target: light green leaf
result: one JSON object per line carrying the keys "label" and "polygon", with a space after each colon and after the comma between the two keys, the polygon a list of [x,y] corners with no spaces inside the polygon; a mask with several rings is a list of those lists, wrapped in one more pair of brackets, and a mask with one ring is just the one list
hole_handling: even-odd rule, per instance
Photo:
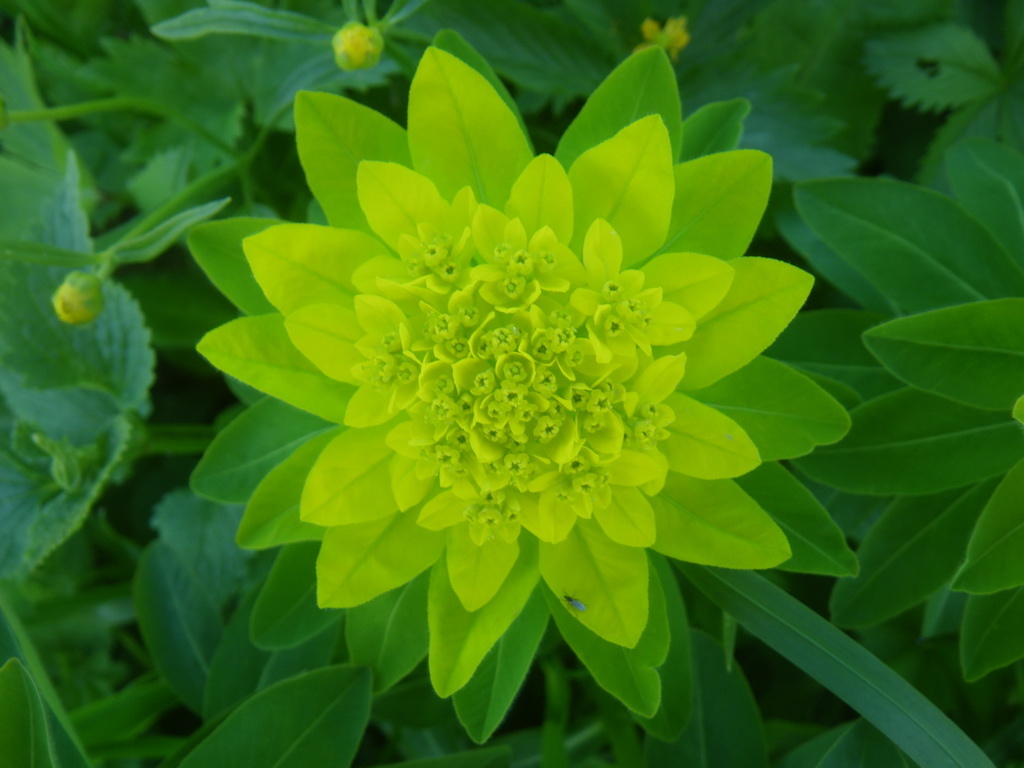
{"label": "light green leaf", "polygon": [[203,694],[209,667],[222,627],[218,610],[197,578],[187,571],[168,544],[158,541],[146,548],[140,558],[133,586],[135,610],[143,639],[156,667],[185,704],[198,713],[202,711]]}
{"label": "light green leaf", "polygon": [[1007,474],[998,485],[982,512],[968,544],[966,560],[953,582],[953,589],[979,594],[988,594],[1024,584],[1024,559],[1020,556],[1024,543],[1024,464],[1023,458]]}
{"label": "light green leaf", "polygon": [[301,521],[299,514],[301,496],[307,476],[322,451],[340,432],[336,429],[319,435],[304,443],[266,475],[253,492],[246,506],[236,537],[238,546],[255,549],[263,549],[299,541],[320,540],[324,531],[322,527]]}
{"label": "light green leaf", "polygon": [[685,162],[706,155],[735,150],[743,131],[743,121],[750,112],[751,104],[747,99],[738,98],[733,100],[713,102],[704,105],[688,116],[683,122],[683,140],[680,161]]}
{"label": "light green leaf", "polygon": [[664,401],[675,413],[675,420],[667,426],[669,435],[658,447],[666,457],[670,470],[701,479],[719,479],[739,476],[757,467],[761,460],[756,446],[741,426],[723,413],[681,393],[673,393]]}
{"label": "light green leaf", "polygon": [[315,566],[319,549],[319,542],[302,542],[284,546],[279,551],[273,566],[256,599],[250,621],[250,632],[253,643],[258,647],[267,650],[278,650],[297,646],[324,630],[328,626],[340,620],[342,612],[319,608],[316,601],[316,577]]}
{"label": "light green leaf", "polygon": [[606,220],[621,238],[623,250],[622,268],[637,264],[652,254],[663,242],[668,225],[673,194],[670,139],[664,124],[658,115],[650,115],[625,127],[614,136],[580,155],[569,170],[575,208],[574,245],[578,252],[593,221],[600,218]]}
{"label": "light green leaf", "polygon": [[196,493],[213,500],[228,503],[245,503],[269,471],[279,464],[301,445],[332,426],[318,417],[269,397],[261,400],[241,413],[219,432],[207,449],[190,477],[190,486]]}
{"label": "light green leaf", "polygon": [[770,156],[757,150],[737,150],[704,156],[675,166],[674,173],[676,191],[667,235],[659,252],[673,252],[690,251],[727,259],[743,256],[753,237],[767,204],[772,182],[772,162]]}
{"label": "light green leaf", "polygon": [[477,610],[489,601],[499,589],[518,558],[519,548],[517,542],[509,542],[500,537],[494,537],[479,544],[472,538],[467,524],[448,527],[446,551],[449,577],[452,587],[468,612]]}
{"label": "light green leaf", "polygon": [[587,150],[611,138],[626,126],[648,115],[659,115],[668,131],[673,159],[679,156],[683,132],[679,94],[674,71],[664,49],[652,47],[631,55],[615,68],[590,96],[560,138],[555,156],[563,166],[569,167]]}
{"label": "light green leaf", "polygon": [[845,409],[830,395],[805,375],[778,361],[759,356],[742,368],[709,386],[689,393],[695,399],[719,411],[739,424],[757,447],[762,461],[792,458],[810,453],[815,446],[834,443],[845,435],[850,425],[850,419]]}
{"label": "light green leaf", "polygon": [[524,682],[547,626],[548,610],[543,597],[535,591],[527,602],[522,611],[485,657],[468,683],[453,694],[452,700],[457,716],[471,739],[478,744],[485,743],[502,722]]}
{"label": "light green leaf", "polygon": [[1024,377],[1024,298],[1009,298],[955,306],[897,319],[870,329],[864,333],[864,341],[869,350],[894,374],[911,385],[976,407],[1003,410],[1011,406],[1019,395]]}
{"label": "light green leaf", "polygon": [[213,217],[229,203],[228,197],[223,199],[188,209],[174,215],[147,231],[131,238],[117,241],[108,249],[119,264],[147,262],[154,259],[170,247],[183,235],[193,227]]}
{"label": "light green leaf", "polygon": [[522,222],[528,237],[545,226],[549,226],[562,244],[571,242],[573,230],[573,210],[572,189],[565,171],[561,164],[550,155],[543,154],[533,158],[513,184],[509,200],[505,207],[505,213],[510,218],[519,218]]}
{"label": "light green leaf", "polygon": [[1014,405],[1012,412],[1012,417],[1022,424],[1024,424],[1024,394],[1018,398]]}
{"label": "light green leaf", "polygon": [[707,768],[767,768],[766,746],[763,726],[757,704],[741,670],[735,663],[728,669],[725,664],[723,650],[718,642],[702,631],[696,631],[692,633],[693,640],[694,696],[693,711],[686,729],[673,745],[648,738],[646,748],[646,764],[652,767],[674,765]]}
{"label": "light green leaf", "polygon": [[389,161],[409,166],[411,161],[404,129],[377,111],[344,97],[333,94],[301,91],[295,97],[296,136],[299,156],[309,186],[333,227],[366,230],[366,219],[360,208],[356,188],[356,173],[359,163],[364,160]]}
{"label": "light green leaf", "polygon": [[687,371],[680,388],[686,390],[702,389],[746,365],[771,344],[797,313],[809,294],[813,281],[811,275],[782,261],[756,257],[742,257],[729,262],[736,272],[729,290],[723,300],[702,319],[692,337],[678,346],[687,356]]}
{"label": "light green leaf", "polygon": [[792,557],[778,566],[781,570],[836,576],[855,576],[858,570],[858,560],[846,542],[845,535],[810,491],[778,463],[770,462],[737,479],[736,483],[760,505],[775,521],[787,536],[792,552]]}
{"label": "light green leaf", "polygon": [[412,511],[365,523],[327,528],[317,562],[317,602],[322,607],[346,608],[362,604],[385,592],[403,585],[434,564],[443,553],[445,534],[420,527],[416,521],[416,512]]}
{"label": "light green leaf", "polygon": [[284,222],[276,219],[244,218],[232,218],[199,224],[188,233],[188,246],[194,258],[210,280],[234,305],[247,314],[256,315],[272,312],[274,308],[266,298],[254,277],[243,252],[242,239]]}
{"label": "light green leaf", "polygon": [[426,657],[428,646],[427,621],[427,591],[430,575],[423,573],[404,585],[385,593],[362,605],[349,608],[345,615],[345,636],[351,662],[372,669],[375,694],[386,691],[412,671]]}
{"label": "light green leaf", "polygon": [[212,35],[239,35],[257,37],[272,40],[297,41],[313,44],[323,44],[329,41],[335,30],[331,25],[310,16],[285,10],[272,9],[255,3],[238,0],[218,0],[212,7],[194,9],[153,25],[150,30],[156,37],[166,40],[192,40]]}
{"label": "light green leaf", "polygon": [[410,87],[409,102],[409,145],[414,167],[437,183],[442,194],[449,200],[464,186],[470,185],[479,201],[500,208],[505,204],[513,182],[529,161],[532,153],[516,117],[483,76],[456,57],[437,48],[428,48],[421,60]]}
{"label": "light green leaf", "polygon": [[391,490],[390,466],[394,453],[384,440],[391,425],[384,425],[363,429],[349,429],[340,433],[323,449],[307,478],[301,499],[300,516],[303,521],[325,526],[335,526],[374,521],[398,511],[398,505]]}
{"label": "light green leaf", "polygon": [[560,633],[600,686],[618,699],[633,712],[643,717],[653,717],[661,702],[662,687],[657,668],[666,660],[669,644],[669,629],[666,615],[665,600],[658,576],[654,573],[644,588],[644,595],[651,608],[649,620],[634,648],[626,648],[603,639],[586,628],[577,618],[585,613],[572,608],[573,613],[567,613],[564,598],[544,588],[544,596]]}
{"label": "light green leaf", "polygon": [[29,674],[18,658],[11,658],[0,669],[0,752],[13,768],[52,768],[53,764],[45,712],[37,690]]}
{"label": "light green leaf", "polygon": [[656,515],[657,539],[653,549],[675,559],[734,568],[768,568],[779,564],[790,558],[791,552],[784,533],[766,512],[732,480],[698,480],[670,472],[662,492],[651,500]]}
{"label": "light green leaf", "polygon": [[972,595],[968,597],[963,617],[960,638],[960,659],[965,678],[969,683],[977,680],[1024,657],[1024,634],[1020,630],[1024,620],[1024,585],[1011,589],[985,595]]}
{"label": "light green leaf", "polygon": [[342,423],[353,388],[328,378],[295,348],[285,330],[283,317],[279,313],[241,318],[208,332],[197,346],[198,351],[220,370],[259,390],[334,423]]}
{"label": "light green leaf", "polygon": [[757,574],[679,564],[685,575],[715,603],[735,617],[739,624],[838,696],[888,737],[919,765],[935,768],[994,768],[993,763],[953,722],[898,674],[848,636],[792,597]]}
{"label": "light green leaf", "polygon": [[[894,180],[861,178],[811,181],[797,185],[795,193],[798,210],[817,235],[904,313],[918,312],[949,305],[1024,294],[1024,273],[992,235],[957,203],[933,190]],[[930,223],[926,228],[917,224],[923,221]]]}
{"label": "light green leaf", "polygon": [[431,682],[438,696],[445,697],[450,696],[467,684],[489,651],[523,610],[538,581],[537,551],[529,537],[521,536],[520,541],[520,557],[498,592],[486,605],[474,612],[466,611],[450,584],[445,558],[439,558],[431,573],[428,597],[428,621],[430,644],[428,660]]}
{"label": "light green leaf", "polygon": [[836,445],[818,449],[814,454],[797,460],[797,466],[815,479],[844,490],[873,494],[927,494],[958,487],[1004,473],[1024,455],[1024,435],[1007,414],[976,409],[921,391],[906,388],[886,394],[860,405],[851,412],[852,426],[846,438]]}
{"label": "light green leaf", "polygon": [[365,669],[344,664],[320,669],[287,679],[255,695],[240,705],[181,761],[181,768],[222,768],[229,765],[244,765],[250,768],[306,768],[317,765],[348,766],[354,757],[369,717],[370,693],[370,673]]}
{"label": "light green leaf", "polygon": [[994,480],[936,495],[899,498],[889,505],[861,542],[857,552],[862,571],[855,578],[839,580],[833,589],[829,604],[833,622],[844,627],[870,626],[901,613],[926,599],[950,580],[962,561],[968,537],[994,485]]}
{"label": "light green leaf", "polygon": [[566,595],[579,601],[587,607],[582,612],[567,604],[561,608],[606,641],[629,648],[636,646],[648,621],[648,570],[646,556],[642,548],[626,546],[610,540],[594,521],[579,519],[565,538],[557,544],[540,542],[540,570],[545,582],[560,600]]}

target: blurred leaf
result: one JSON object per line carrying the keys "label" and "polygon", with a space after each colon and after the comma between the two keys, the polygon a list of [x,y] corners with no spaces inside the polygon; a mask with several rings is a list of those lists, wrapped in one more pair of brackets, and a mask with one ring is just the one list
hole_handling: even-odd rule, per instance
{"label": "blurred leaf", "polygon": [[683,121],[682,146],[679,161],[684,162],[706,155],[736,149],[743,131],[744,120],[751,111],[751,104],[747,99],[737,98],[726,101],[719,101],[706,104],[692,113]]}
{"label": "blurred leaf", "polygon": [[190,485],[195,492],[207,498],[227,503],[245,503],[271,469],[277,466],[300,446],[332,426],[315,415],[294,408],[273,398],[267,397],[247,409],[229,423],[214,439],[191,475]]}
{"label": "blurred leaf", "polygon": [[830,517],[828,512],[801,483],[797,480],[781,465],[775,462],[766,462],[756,469],[736,479],[737,484],[757,502],[775,521],[787,536],[793,556],[776,567],[782,570],[836,576],[854,576],[858,570],[858,560],[847,544],[843,533]]}
{"label": "blurred leaf", "polygon": [[367,670],[350,666],[332,666],[292,677],[256,694],[241,704],[180,763],[181,768],[222,768],[227,765],[244,765],[248,768],[306,768],[319,765],[348,766],[354,757],[368,720],[370,697],[370,676]]}
{"label": "blurred leaf", "polygon": [[234,542],[234,533],[241,515],[239,506],[227,506],[201,498],[184,488],[172,491],[164,496],[154,510],[151,525],[159,532],[160,538],[177,556],[178,563],[192,574],[215,605],[223,606],[241,587],[250,553],[238,549]]}
{"label": "blurred leaf", "polygon": [[960,659],[965,679],[970,682],[978,680],[994,670],[1004,667],[1024,657],[1024,632],[1020,631],[1024,623],[1024,586],[986,595],[972,595],[968,597],[964,612],[960,638]]}
{"label": "blurred leaf", "polygon": [[547,626],[548,609],[542,597],[535,591],[519,615],[486,656],[469,683],[454,694],[452,700],[458,718],[472,740],[479,745],[488,741],[505,717],[532,666],[536,652]]}
{"label": "blurred leaf", "polygon": [[862,571],[854,578],[837,581],[828,604],[833,622],[844,627],[870,626],[900,613],[923,601],[949,581],[961,563],[970,532],[993,488],[994,480],[962,489],[925,496],[897,498],[871,528],[857,550]]}
{"label": "blurred leaf", "polygon": [[399,763],[390,763],[377,768],[509,768],[512,764],[512,756],[508,746],[502,746],[477,749],[466,752],[450,753],[441,757],[416,759]]}
{"label": "blurred leaf", "polygon": [[718,643],[702,631],[694,631],[691,636],[693,640],[694,696],[693,711],[686,729],[673,745],[648,738],[646,744],[646,765],[650,768],[670,765],[691,766],[703,768],[768,768],[763,726],[757,704],[739,667],[726,668],[722,649]]}
{"label": "blurred leaf", "polygon": [[944,23],[880,36],[870,40],[866,44],[865,65],[881,84],[906,105],[926,110],[943,110],[987,98],[1000,87],[1001,76],[999,68],[984,42],[969,28],[956,24]]}
{"label": "blurred leaf", "polygon": [[254,604],[250,625],[250,635],[255,645],[266,650],[276,650],[294,647],[304,642],[341,618],[341,611],[320,608],[316,602],[316,562],[320,542],[302,542],[284,546],[279,551],[273,567]]}
{"label": "blurred leaf", "polygon": [[190,208],[174,215],[145,232],[127,239],[120,240],[109,248],[118,263],[139,263],[152,260],[169,248],[192,227],[213,217],[229,203],[228,197],[223,199]]}
{"label": "blurred leaf", "polygon": [[134,600],[140,631],[156,667],[174,691],[189,708],[198,713],[202,711],[203,694],[210,663],[222,630],[221,620],[214,602],[205,592],[204,585],[183,566],[168,544],[158,541],[147,547],[140,558],[134,581]]}
{"label": "blurred leaf", "polygon": [[1024,584],[1024,558],[1020,557],[1024,539],[1024,523],[1022,519],[1022,501],[1024,497],[1024,458],[1007,473],[996,488],[978,519],[967,548],[966,560],[953,582],[953,589],[979,594],[988,594]]}
{"label": "blurred leaf", "polygon": [[270,652],[257,648],[250,640],[250,623],[256,592],[251,590],[242,600],[229,619],[212,656],[203,696],[202,716],[208,721],[233,708],[258,689],[261,676],[271,656]]}
{"label": "blurred leaf", "polygon": [[734,616],[742,626],[842,699],[889,738],[913,760],[930,768],[994,768],[992,762],[953,722],[899,675],[849,637],[795,599],[757,574],[681,564],[680,568],[711,600]]}
{"label": "blurred leaf", "polygon": [[284,10],[271,9],[255,3],[232,0],[217,0],[208,8],[198,8],[154,25],[150,30],[156,37],[167,40],[189,40],[211,35],[241,35],[280,40],[294,40],[316,44],[322,44],[328,41],[336,30],[332,26],[312,17]]}
{"label": "blurred leaf", "polygon": [[1024,377],[1024,298],[1009,298],[955,306],[897,319],[870,329],[864,333],[864,344],[889,370],[912,386],[977,407],[1003,411],[1010,407],[1019,395]]}
{"label": "blurred leaf", "polygon": [[13,768],[52,768],[54,764],[48,736],[48,726],[40,697],[28,672],[17,658],[11,658],[0,669],[0,751]]}
{"label": "blurred leaf", "polygon": [[385,593],[362,605],[346,610],[345,637],[351,662],[372,669],[375,693],[386,691],[410,673],[426,656],[428,649],[427,616],[427,591],[430,575],[425,572],[403,586]]}
{"label": "blurred leaf", "polygon": [[[806,182],[796,187],[797,208],[812,229],[839,255],[906,313],[917,312],[947,305],[1023,294],[1024,272],[990,234],[958,204],[941,194],[903,182],[884,179],[852,179]],[[930,222],[928,227],[917,226],[922,221]]]}
{"label": "blurred leaf", "polygon": [[864,720],[859,720],[842,734],[816,764],[817,768],[859,768],[863,766],[886,766],[886,768],[907,768],[908,764],[903,754],[892,742]]}
{"label": "blurred leaf", "polygon": [[926,494],[954,488],[1001,474],[1024,455],[1024,435],[1006,413],[979,410],[914,389],[901,389],[878,397],[859,406],[851,412],[852,426],[847,437],[836,445],[820,448],[812,455],[796,460],[797,467],[817,480],[844,490],[875,494]]}
{"label": "blurred leaf", "polygon": [[105,745],[135,739],[145,731],[166,711],[177,703],[177,698],[164,680],[140,678],[115,693],[76,709],[71,715],[72,721],[85,746],[92,750]]}

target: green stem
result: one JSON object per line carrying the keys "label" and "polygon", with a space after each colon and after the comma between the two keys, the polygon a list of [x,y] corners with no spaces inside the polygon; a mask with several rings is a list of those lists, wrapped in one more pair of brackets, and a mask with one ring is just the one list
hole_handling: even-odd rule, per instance
{"label": "green stem", "polygon": [[565,741],[569,709],[569,686],[564,667],[559,662],[548,659],[541,662],[545,685],[545,716],[541,734],[542,764],[545,768],[567,768],[569,764]]}
{"label": "green stem", "polygon": [[214,429],[208,425],[200,424],[158,424],[148,426],[147,436],[141,452],[145,455],[194,455],[204,452],[215,435]]}

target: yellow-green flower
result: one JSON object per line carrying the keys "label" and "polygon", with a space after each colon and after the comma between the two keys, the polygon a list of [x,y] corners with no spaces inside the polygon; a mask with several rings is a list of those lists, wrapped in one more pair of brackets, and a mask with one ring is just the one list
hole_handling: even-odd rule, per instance
{"label": "yellow-green flower", "polygon": [[86,324],[98,317],[104,306],[102,283],[98,276],[90,272],[74,271],[68,274],[52,296],[52,304],[55,313],[63,323],[74,325]]}
{"label": "yellow-green flower", "polygon": [[[771,445],[770,459],[794,454],[772,443],[763,421],[751,420],[751,432],[700,396],[707,387],[748,366],[794,316],[810,291],[811,276],[781,261],[743,256],[766,202],[772,176],[768,156],[752,151],[728,152],[677,165],[678,142],[657,113],[627,123],[562,161],[534,153],[515,115],[482,74],[443,50],[429,48],[411,84],[407,132],[380,114],[339,96],[300,93],[296,114],[300,159],[332,226],[282,223],[244,240],[247,263],[277,313],[241,318],[211,332],[198,348],[214,365],[258,389],[342,426],[320,451],[303,483],[299,516],[279,542],[323,536],[316,574],[320,606],[355,607],[429,570],[430,665],[434,686],[445,696],[462,686],[543,580],[565,610],[606,641],[633,648],[648,624],[648,548],[673,557],[730,567],[769,568],[790,556],[786,537],[755,501],[730,480],[759,466],[759,445]],[[770,366],[742,380],[745,387],[774,386]],[[634,56],[645,65],[669,66],[661,50]]]}
{"label": "yellow-green flower", "polygon": [[338,67],[346,71],[370,68],[377,64],[383,51],[384,45],[383,37],[378,29],[370,27],[358,22],[349,22],[339,29],[332,38],[332,46]]}
{"label": "yellow-green flower", "polygon": [[687,26],[687,18],[683,16],[668,18],[663,26],[653,18],[646,18],[641,25],[641,33],[645,41],[636,47],[637,52],[653,46],[658,46],[665,50],[671,57],[673,61],[677,61],[679,52],[689,44],[691,38]]}

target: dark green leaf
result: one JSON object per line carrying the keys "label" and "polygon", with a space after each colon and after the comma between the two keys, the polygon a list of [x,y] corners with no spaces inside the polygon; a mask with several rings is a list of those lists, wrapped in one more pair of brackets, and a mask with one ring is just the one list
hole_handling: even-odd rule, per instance
{"label": "dark green leaf", "polygon": [[166,682],[158,679],[140,678],[117,692],[81,707],[71,714],[71,721],[86,747],[92,749],[101,746],[134,739],[143,733],[166,711],[177,704],[177,698]]}
{"label": "dark green leaf", "polygon": [[747,99],[739,98],[706,104],[691,114],[682,122],[682,147],[678,161],[683,162],[708,154],[736,149],[743,131],[743,121],[750,112],[751,106]]}
{"label": "dark green leaf", "polygon": [[886,766],[886,768],[907,768],[908,764],[903,754],[893,743],[865,721],[861,720],[856,722],[839,737],[816,764],[817,768],[861,768],[865,766]]}
{"label": "dark green leaf", "polygon": [[969,595],[963,617],[960,641],[960,659],[966,681],[974,681],[980,679],[990,672],[1008,665],[1024,657],[1024,586],[986,595]]}
{"label": "dark green leaf", "polygon": [[37,690],[28,672],[17,658],[11,658],[0,669],[0,752],[13,768],[51,768],[55,765],[52,759],[45,712]]}
{"label": "dark green leaf", "polygon": [[953,582],[954,589],[975,593],[992,593],[1024,584],[1024,560],[1021,556],[1024,539],[1024,459],[1011,469],[996,488],[981,514],[968,545],[966,561]]}

